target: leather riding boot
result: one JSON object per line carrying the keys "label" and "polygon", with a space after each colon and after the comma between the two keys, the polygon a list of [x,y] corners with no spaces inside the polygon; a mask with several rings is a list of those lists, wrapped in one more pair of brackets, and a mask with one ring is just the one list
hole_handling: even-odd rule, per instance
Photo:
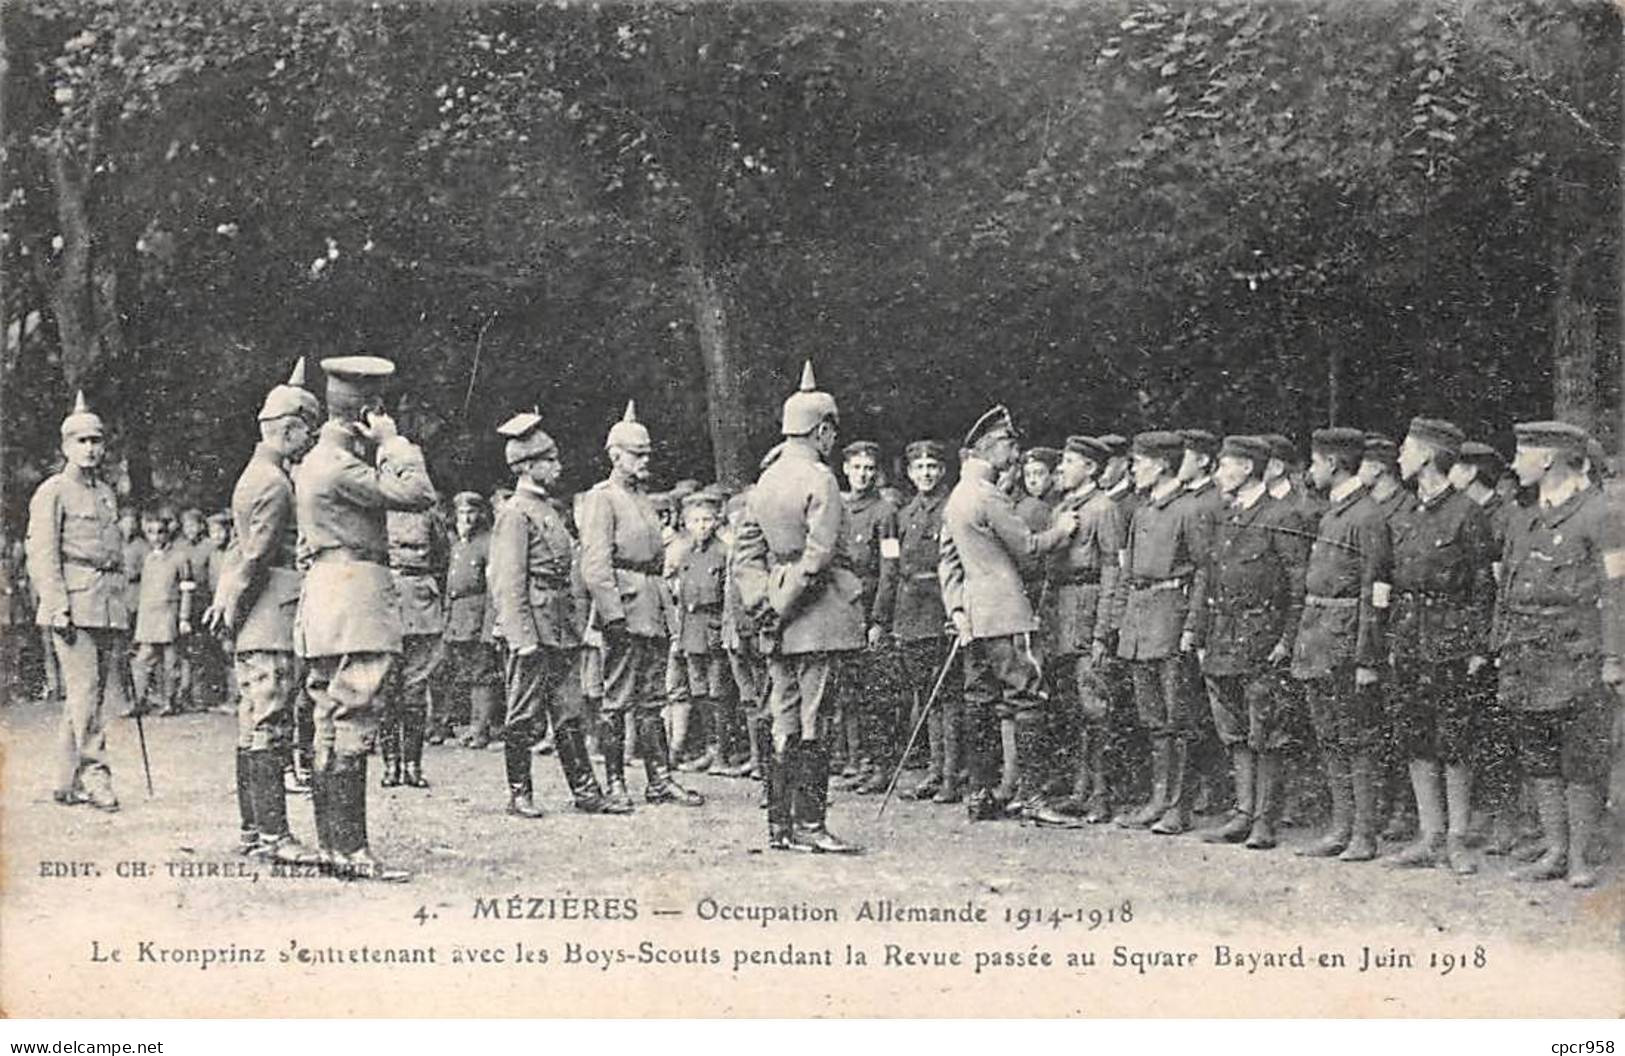
{"label": "leather riding boot", "polygon": [[1256,787],[1253,822],[1245,843],[1246,848],[1258,850],[1271,849],[1277,845],[1277,827],[1281,806],[1282,776],[1282,755],[1272,752],[1257,753],[1255,764]]}
{"label": "leather riding boot", "polygon": [[1191,801],[1193,792],[1191,776],[1191,741],[1186,737],[1175,735],[1169,739],[1168,755],[1167,805],[1163,814],[1151,828],[1152,833],[1160,835],[1178,835],[1188,831],[1191,825]]}
{"label": "leather riding boot", "polygon": [[463,745],[476,749],[482,749],[490,743],[491,731],[498,708],[498,694],[495,687],[487,685],[475,685],[470,690],[470,719],[469,728],[463,739]]}
{"label": "leather riding boot", "polygon": [[941,789],[943,749],[942,738],[942,709],[934,707],[925,717],[929,758],[927,771],[918,784],[900,794],[901,798],[913,800],[929,800]]}
{"label": "leather riding boot", "polygon": [[826,825],[830,759],[818,741],[802,741],[794,753],[794,779],[792,849],[815,853],[856,854],[862,849],[850,844],[829,832]]}
{"label": "leather riding boot", "polygon": [[999,741],[1000,779],[994,794],[995,798],[1002,803],[1010,803],[1016,799],[1019,782],[1019,773],[1016,722],[1015,718],[1000,718],[996,720]]}
{"label": "leather riding boot", "polygon": [[961,701],[957,696],[951,697],[944,693],[938,706],[940,714],[942,742],[941,779],[942,787],[932,798],[933,803],[951,804],[960,802],[962,797],[961,769],[964,757],[962,751],[963,710]]}
{"label": "leather riding boot", "polygon": [[252,853],[259,845],[259,829],[254,808],[253,768],[249,750],[239,747],[236,751],[236,788],[240,819],[238,854]]}
{"label": "leather riding boot", "polygon": [[1316,842],[1296,851],[1300,857],[1335,857],[1343,853],[1350,841],[1353,817],[1353,804],[1348,761],[1339,752],[1327,752],[1322,759],[1331,802],[1331,820],[1327,832]]}
{"label": "leather riding boot", "polygon": [[1252,750],[1245,745],[1236,745],[1230,749],[1234,796],[1234,805],[1229,820],[1220,828],[1208,831],[1200,838],[1207,843],[1242,843],[1252,831],[1256,809],[1255,798],[1257,789],[1256,758]]}
{"label": "leather riding boot", "polygon": [[1151,750],[1150,758],[1152,785],[1150,797],[1140,808],[1122,820],[1119,825],[1126,828],[1141,829],[1149,828],[1160,819],[1167,809],[1170,773],[1171,739],[1166,735],[1153,735],[1150,746]]}
{"label": "leather riding boot", "polygon": [[1091,723],[1086,729],[1083,757],[1087,762],[1089,782],[1089,795],[1084,816],[1087,823],[1102,824],[1112,820],[1112,798],[1109,785],[1106,761],[1106,749],[1109,731],[1105,723]]}
{"label": "leather riding boot", "polygon": [[1439,864],[1444,854],[1446,818],[1438,764],[1432,760],[1412,759],[1409,765],[1409,774],[1416,805],[1419,831],[1417,840],[1396,854],[1384,860],[1385,865],[1395,868],[1432,868]]}
{"label": "leather riding boot", "polygon": [[423,707],[406,710],[401,719],[402,783],[410,787],[425,788],[431,784],[422,776],[422,762],[425,733],[426,712]]}
{"label": "leather riding boot", "polygon": [[1571,835],[1569,830],[1567,794],[1562,777],[1543,777],[1531,780],[1534,801],[1543,833],[1544,849],[1540,857],[1529,865],[1512,871],[1513,878],[1522,881],[1541,881],[1559,879],[1567,875],[1571,848]]}
{"label": "leather riding boot", "polygon": [[299,842],[289,831],[286,812],[286,792],[284,787],[282,753],[274,750],[249,752],[254,806],[260,837],[259,855],[273,862],[295,865],[313,865],[323,862],[323,854]]}
{"label": "leather riding boot", "polygon": [[542,817],[544,812],[534,804],[530,746],[522,738],[516,737],[504,742],[504,764],[506,781],[509,791],[507,813],[515,816],[534,819]]}
{"label": "leather riding boot", "polygon": [[576,810],[588,813],[625,814],[632,812],[630,804],[612,803],[605,795],[593,771],[582,720],[578,717],[565,720],[558,728],[559,757],[565,772]]}
{"label": "leather riding boot", "polygon": [[1351,837],[1348,845],[1338,857],[1343,862],[1360,862],[1372,860],[1377,854],[1377,771],[1374,756],[1363,752],[1350,758],[1349,770],[1353,812]]}
{"label": "leather riding boot", "polygon": [[379,731],[378,738],[378,747],[382,762],[381,787],[395,787],[401,784],[402,774],[401,745],[402,724],[398,711],[393,711],[387,715]]}
{"label": "leather riding boot", "polygon": [[336,853],[334,841],[334,814],[336,807],[332,793],[333,789],[330,772],[331,756],[319,766],[313,766],[309,780],[318,850],[325,864],[332,865]]}
{"label": "leather riding boot", "polygon": [[606,712],[602,717],[599,728],[605,775],[605,799],[609,812],[623,814],[633,812],[633,805],[626,789],[624,770],[625,742],[625,725],[622,712]]}
{"label": "leather riding boot", "polygon": [[1592,838],[1600,817],[1601,798],[1597,787],[1588,783],[1572,782],[1565,786],[1569,841],[1568,884],[1576,888],[1591,888],[1597,885],[1598,875],[1588,856]]}
{"label": "leather riding boot", "polygon": [[1033,711],[1024,714],[1018,719],[1016,728],[1017,740],[1018,782],[1017,798],[1020,802],[1023,819],[1040,826],[1070,828],[1082,827],[1084,823],[1080,818],[1060,812],[1051,805],[1044,794],[1044,785],[1050,760],[1046,751],[1048,741],[1044,713]]}
{"label": "leather riding boot", "polygon": [[410,872],[389,866],[377,859],[370,850],[367,829],[366,807],[367,787],[366,781],[367,759],[365,755],[335,756],[334,774],[339,793],[343,823],[339,848],[343,857],[334,865],[339,876],[348,879],[364,879],[388,882],[404,882],[410,879]]}
{"label": "leather riding boot", "polygon": [[771,742],[760,747],[769,836],[768,847],[774,850],[794,850],[793,831],[794,821],[793,782],[797,767],[797,749],[800,739],[792,738],[781,750],[775,751]]}
{"label": "leather riding boot", "polygon": [[291,750],[289,765],[284,772],[284,786],[286,793],[303,794],[311,792],[311,762],[309,750],[303,747],[296,746]]}
{"label": "leather riding boot", "polygon": [[650,803],[674,803],[686,806],[701,806],[705,801],[703,795],[680,785],[672,776],[667,761],[670,757],[670,749],[666,741],[665,727],[658,712],[645,710],[639,712],[637,718],[637,733],[643,749],[643,760],[646,776],[645,800]]}

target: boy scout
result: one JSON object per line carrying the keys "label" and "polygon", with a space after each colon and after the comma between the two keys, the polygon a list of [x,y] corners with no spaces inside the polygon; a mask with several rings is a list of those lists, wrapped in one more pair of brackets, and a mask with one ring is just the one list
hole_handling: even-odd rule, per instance
{"label": "boy scout", "polygon": [[626,802],[624,775],[625,715],[633,715],[646,774],[645,801],[700,806],[705,797],[680,785],[671,775],[670,749],[661,715],[668,653],[668,597],[663,579],[663,551],[660,524],[646,491],[652,442],[629,401],[624,417],[609,430],[605,446],[612,466],[611,475],[588,491],[581,512],[581,574],[590,597],[595,626],[602,632],[605,688],[601,737],[610,797],[618,803]]}
{"label": "boy scout", "polygon": [[437,735],[452,736],[455,726],[467,723],[463,744],[472,747],[485,747],[502,683],[492,633],[494,611],[488,589],[487,570],[492,529],[484,496],[468,490],[453,497],[455,538],[451,542],[447,566],[447,615],[444,636],[449,677],[446,681],[453,700],[436,703],[434,723]]}
{"label": "boy scout", "polygon": [[[1014,510],[1031,531],[1038,532],[1048,528],[1056,502],[1056,473],[1062,452],[1052,447],[1034,446],[1022,455],[1020,466],[1020,489]],[[1046,571],[1045,562],[1040,556],[1023,562],[1021,567],[1024,584],[1035,610],[1039,603]]]}
{"label": "boy scout", "polygon": [[293,838],[288,825],[284,771],[292,745],[293,704],[299,694],[299,669],[294,650],[295,617],[302,579],[296,568],[294,492],[286,467],[306,453],[322,413],[315,396],[303,388],[304,372],[301,360],[286,384],[271,388],[257,416],[261,439],[233,489],[231,505],[236,541],[226,552],[218,582],[203,620],[208,629],[232,643],[238,687],[236,760],[242,850],[288,864],[320,863],[322,855]]}
{"label": "boy scout", "polygon": [[117,524],[116,498],[100,472],[105,452],[105,430],[100,418],[89,411],[81,392],[72,413],[60,423],[61,447],[67,465],[39,485],[31,499],[26,541],[27,572],[37,596],[36,623],[50,635],[50,645],[60,669],[63,695],[59,767],[53,799],[64,806],[85,803],[109,812],[119,809],[105,757],[104,703],[126,653],[130,621],[123,570],[123,547]]}
{"label": "boy scout", "polygon": [[731,679],[722,645],[721,628],[727,558],[726,546],[717,536],[721,497],[711,490],[699,490],[682,499],[683,521],[690,540],[681,557],[676,574],[679,625],[678,642],[691,703],[698,707],[708,740],[705,752],[686,767],[697,771],[727,768],[734,755],[734,714],[726,706],[731,697],[727,683]]}
{"label": "boy scout", "polygon": [[[939,568],[945,606],[963,652],[965,724],[971,770],[967,812],[973,821],[993,819],[1012,812],[1036,819],[1051,814],[1043,799],[1043,673],[1032,635],[1039,625],[1020,579],[1019,562],[1059,549],[1078,527],[1078,516],[1070,512],[1054,516],[1050,528],[1035,534],[1017,515],[1012,501],[995,482],[1018,459],[1018,435],[1006,409],[1000,405],[982,416],[967,434],[960,479],[944,507]],[[1015,725],[1018,783],[1012,795],[994,789],[1002,753],[1000,726],[1007,718]]]}
{"label": "boy scout", "polygon": [[[760,778],[764,771],[764,761],[770,758],[773,751],[768,711],[767,662],[761,650],[756,622],[745,609],[740,596],[734,558],[738,551],[738,533],[743,520],[749,491],[749,487],[729,499],[726,505],[726,540],[729,557],[725,574],[721,637],[728,660],[747,736],[750,761],[737,773]],[[766,788],[764,784],[762,806],[766,807]]]}
{"label": "boy scout", "polygon": [[1402,479],[1417,482],[1417,500],[1398,510],[1389,520],[1393,551],[1393,593],[1389,625],[1394,676],[1390,694],[1397,704],[1397,740],[1406,759],[1419,822],[1419,840],[1387,862],[1396,866],[1433,866],[1443,860],[1459,875],[1477,871],[1465,843],[1469,821],[1472,752],[1479,729],[1474,696],[1468,680],[1485,666],[1494,596],[1489,526],[1480,508],[1450,485],[1448,475],[1464,435],[1452,422],[1415,417],[1397,455]]}
{"label": "boy scout", "polygon": [[501,736],[509,795],[507,813],[522,818],[540,818],[544,812],[534,803],[531,752],[551,723],[558,758],[577,810],[589,813],[629,813],[632,808],[622,795],[614,803],[606,799],[593,772],[587,750],[578,695],[566,691],[566,680],[578,677],[580,637],[571,588],[574,542],[548,491],[557,483],[561,468],[556,444],[542,428],[540,416],[526,411],[508,420],[497,431],[506,438],[505,456],[517,479],[514,494],[499,513],[490,541],[490,588],[495,609],[496,633],[506,645],[505,662],[507,705]]}
{"label": "boy scout", "polygon": [[1186,459],[1187,442],[1176,432],[1154,431],[1137,434],[1133,446],[1133,473],[1137,487],[1147,491],[1129,526],[1115,604],[1119,657],[1129,662],[1139,720],[1150,740],[1152,787],[1148,802],[1121,822],[1128,828],[1148,828],[1160,835],[1182,834],[1190,826],[1189,743],[1194,731],[1192,666],[1200,639],[1210,522],[1198,500],[1180,501],[1187,491],[1178,474]]}
{"label": "boy scout", "polygon": [[149,693],[156,685],[159,714],[176,716],[184,711],[182,699],[184,662],[181,643],[192,638],[191,607],[197,588],[191,548],[173,538],[173,512],[161,505],[144,511],[140,522],[149,547],[144,563],[133,637],[136,649],[132,664],[134,707],[146,711]]}
{"label": "boy scout", "polygon": [[401,649],[402,624],[390,569],[386,512],[392,510],[427,511],[437,500],[419,449],[397,433],[392,419],[382,412],[382,384],[395,370],[391,361],[369,355],[326,358],[328,420],[321,426],[315,445],[295,470],[295,505],[303,558],[309,561],[299,600],[296,645],[307,661],[306,687],[313,701],[313,767],[311,782],[319,842],[339,876],[401,882],[410,874],[383,864],[369,849],[366,817],[367,757],[377,738],[380,695]]}
{"label": "boy scout", "polygon": [[1284,717],[1290,702],[1283,692],[1281,667],[1290,656],[1301,617],[1308,539],[1293,505],[1269,499],[1264,474],[1272,456],[1268,442],[1257,436],[1228,436],[1222,444],[1214,483],[1227,502],[1217,519],[1203,596],[1208,614],[1201,665],[1217,736],[1229,754],[1234,785],[1234,808],[1226,825],[1202,835],[1206,843],[1245,843],[1251,849],[1268,849],[1276,845],[1283,756],[1287,733]]}
{"label": "boy scout", "polygon": [[1391,593],[1391,547],[1389,530],[1377,505],[1368,502],[1357,474],[1365,446],[1365,434],[1349,428],[1328,428],[1313,433],[1310,476],[1315,486],[1328,491],[1329,505],[1321,517],[1308,559],[1303,615],[1293,649],[1292,675],[1303,684],[1332,802],[1331,828],[1321,840],[1297,852],[1302,855],[1364,862],[1376,856],[1376,789],[1375,756],[1380,734],[1379,676],[1388,659],[1385,618]]}
{"label": "boy scout", "polygon": [[387,517],[389,561],[401,612],[402,651],[386,685],[386,708],[381,722],[379,751],[383,761],[382,786],[430,787],[422,772],[422,759],[427,730],[430,688],[444,659],[445,612],[442,583],[447,568],[448,542],[444,522],[437,508],[420,511],[391,510]]}
{"label": "boy scout", "polygon": [[844,448],[843,471],[849,486],[842,496],[848,515],[848,530],[844,538],[846,564],[862,581],[861,603],[866,619],[867,649],[854,655],[841,698],[842,727],[846,736],[848,764],[859,766],[853,787],[862,795],[885,791],[897,751],[897,687],[885,647],[885,628],[879,600],[892,592],[900,550],[896,509],[878,490],[879,446],[871,441],[855,441]]}
{"label": "boy scout", "polygon": [[764,761],[768,798],[769,849],[817,853],[856,853],[861,849],[837,837],[827,827],[830,713],[845,656],[867,645],[862,581],[846,564],[844,541],[850,532],[849,518],[833,473],[824,463],[838,437],[838,413],[834,397],[817,389],[810,362],[805,365],[799,389],[784,402],[781,419],[782,442],[764,457],[762,472],[748,499],[735,541],[734,568],[742,604],[762,629],[768,652],[773,753]]}
{"label": "boy scout", "polygon": [[[947,468],[947,446],[935,440],[920,440],[907,445],[908,474],[917,494],[898,512],[898,567],[889,592],[878,599],[878,621],[899,645],[905,680],[916,708],[923,705],[948,657],[947,619],[938,578],[939,536],[948,489],[943,485]],[[926,719],[930,763],[926,774],[918,785],[903,793],[906,798],[931,800],[944,804],[960,802],[960,727],[962,720],[961,696],[950,675]],[[911,713],[910,729],[920,716]]]}
{"label": "boy scout", "polygon": [[[1110,699],[1100,671],[1105,660],[1112,602],[1126,531],[1119,507],[1097,486],[1096,475],[1109,456],[1109,448],[1088,436],[1069,436],[1066,440],[1057,475],[1062,496],[1056,507],[1057,512],[1075,512],[1079,524],[1064,546],[1050,555],[1040,615],[1046,649],[1056,663],[1056,683],[1066,701],[1077,713],[1074,725],[1079,734],[1077,764],[1070,801],[1059,806],[1060,820],[1068,824],[1072,815],[1078,815],[1096,825],[1111,819],[1111,799],[1105,761]],[[1054,812],[1044,811],[1035,819],[1042,823],[1055,823]]]}
{"label": "boy scout", "polygon": [[1597,874],[1585,855],[1599,817],[1601,790],[1608,780],[1611,723],[1625,668],[1625,522],[1609,512],[1604,494],[1588,483],[1584,470],[1587,434],[1574,425],[1551,421],[1519,423],[1515,428],[1517,448],[1512,467],[1521,486],[1537,488],[1537,504],[1511,518],[1502,565],[1502,582],[1494,639],[1499,653],[1501,702],[1516,715],[1519,758],[1532,785],[1546,847],[1540,859],[1513,874],[1519,879],[1539,881],[1565,877],[1573,887],[1593,887]]}

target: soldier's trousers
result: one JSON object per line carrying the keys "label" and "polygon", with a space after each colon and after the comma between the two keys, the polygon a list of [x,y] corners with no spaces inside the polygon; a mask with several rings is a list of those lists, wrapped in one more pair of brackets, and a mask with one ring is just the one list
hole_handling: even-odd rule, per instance
{"label": "soldier's trousers", "polygon": [[126,634],[121,630],[77,628],[72,644],[59,632],[52,632],[51,639],[62,682],[64,700],[59,739],[60,750],[57,789],[64,792],[72,791],[88,780],[109,783],[109,772],[106,761],[104,717],[106,703],[114,692],[113,686],[122,676],[122,655],[128,647]]}
{"label": "soldier's trousers", "polygon": [[[956,783],[962,759],[960,750],[963,724],[963,671],[956,684],[954,672],[949,672],[926,720],[931,772],[951,784]],[[900,650],[903,669],[911,700],[917,698],[917,707],[925,707],[950,652],[951,638],[937,637],[901,642]],[[910,716],[910,729],[920,720],[916,712]]]}
{"label": "soldier's trousers", "polygon": [[1516,714],[1519,757],[1524,773],[1531,779],[1560,778],[1568,784],[1589,784],[1603,790],[1610,780],[1613,710],[1617,705],[1613,690],[1599,684],[1594,691],[1571,702],[1568,706],[1551,710],[1522,710]]}
{"label": "soldier's trousers", "polygon": [[565,692],[565,681],[579,670],[576,650],[556,649],[543,646],[529,655],[522,656],[510,649],[505,656],[506,708],[501,738],[506,745],[529,748],[545,736],[550,725],[581,717],[580,701],[576,694]]}
{"label": "soldier's trousers", "polygon": [[298,659],[292,652],[257,650],[236,654],[234,664],[239,691],[237,706],[238,728],[237,748],[250,751],[284,751],[291,746],[293,713],[292,704],[299,691]]}
{"label": "soldier's trousers", "polygon": [[444,660],[444,641],[439,635],[405,635],[402,641],[402,651],[386,685],[383,712],[380,719],[385,745],[390,751],[403,750],[408,762],[418,761],[429,710],[429,691]]}
{"label": "soldier's trousers", "polygon": [[1380,686],[1356,686],[1353,666],[1344,666],[1328,676],[1303,680],[1304,691],[1316,740],[1322,752],[1361,755],[1373,753],[1379,745],[1381,736],[1382,699]]}
{"label": "soldier's trousers", "polygon": [[1449,765],[1471,763],[1480,726],[1463,658],[1434,661],[1410,659],[1396,662],[1394,679],[1388,691],[1395,702],[1397,744],[1405,759],[1434,761]]}
{"label": "soldier's trousers", "polygon": [[666,675],[670,653],[667,639],[627,635],[606,644],[604,648],[603,673],[604,677],[603,712],[619,715],[631,709],[659,712],[665,702]]}
{"label": "soldier's trousers", "polygon": [[897,692],[896,657],[889,648],[879,647],[858,650],[847,655],[847,670],[843,674],[840,708],[848,723],[856,723],[861,757],[878,765],[889,765],[902,746],[896,743],[899,697]]}
{"label": "soldier's trousers", "polygon": [[1245,747],[1255,752],[1279,753],[1291,745],[1286,720],[1290,698],[1286,691],[1284,672],[1268,669],[1244,674],[1203,676],[1218,740],[1227,749]]}
{"label": "soldier's trousers", "polygon": [[774,654],[768,658],[769,710],[775,751],[781,752],[792,742],[822,742],[827,740],[846,656],[832,651],[788,655]]}
{"label": "soldier's trousers", "polygon": [[1192,685],[1192,657],[1183,653],[1171,656],[1148,660],[1129,660],[1129,664],[1137,713],[1141,725],[1150,738],[1189,738],[1195,730]]}
{"label": "soldier's trousers", "polygon": [[1018,727],[1034,722],[1044,705],[1042,668],[1031,633],[972,640],[964,650],[964,727],[972,790],[990,789],[999,783],[1003,750],[1000,726],[1003,719],[1014,719]]}
{"label": "soldier's trousers", "polygon": [[313,747],[315,769],[324,769],[332,756],[364,756],[376,742],[380,718],[380,696],[397,658],[395,653],[369,652],[307,658],[306,687],[313,701]]}
{"label": "soldier's trousers", "polygon": [[445,665],[447,676],[442,683],[447,699],[443,702],[437,699],[435,703],[436,721],[457,725],[475,720],[473,698],[496,690],[503,685],[504,675],[499,671],[497,653],[492,643],[475,639],[465,640],[448,640],[445,644]]}

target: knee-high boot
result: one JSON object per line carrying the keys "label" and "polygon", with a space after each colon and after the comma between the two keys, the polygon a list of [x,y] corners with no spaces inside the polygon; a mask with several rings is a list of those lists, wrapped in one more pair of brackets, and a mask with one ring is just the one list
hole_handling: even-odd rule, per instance
{"label": "knee-high boot", "polygon": [[286,792],[283,782],[283,752],[275,750],[258,750],[249,752],[252,793],[260,841],[259,853],[273,862],[295,865],[312,865],[322,861],[321,854],[298,841],[290,832],[286,813]]}
{"label": "knee-high boot", "polygon": [[422,761],[426,732],[427,711],[424,691],[421,687],[415,690],[417,697],[414,707],[406,708],[401,717],[400,726],[402,769],[401,783],[412,787],[427,788],[430,784],[422,773]]}
{"label": "knee-high boot", "polygon": [[253,774],[249,749],[237,748],[236,753],[236,788],[240,819],[238,854],[249,854],[259,846],[259,829],[254,811]]}
{"label": "knee-high boot", "polygon": [[827,815],[829,772],[829,756],[819,741],[801,741],[794,754],[794,775],[792,848],[817,853],[854,854],[861,850],[829,832],[826,822]]}
{"label": "knee-high boot", "polygon": [[600,721],[600,741],[605,772],[605,798],[613,813],[632,813],[633,806],[627,791],[624,770],[625,748],[625,721],[622,713],[617,711],[604,712]]}
{"label": "knee-high boot", "polygon": [[544,817],[544,811],[534,803],[530,738],[510,729],[505,733],[504,746],[504,765],[509,794],[507,813],[520,818],[535,819]]}
{"label": "knee-high boot", "polygon": [[1171,752],[1169,735],[1152,735],[1150,743],[1151,783],[1150,797],[1142,807],[1125,818],[1120,823],[1123,827],[1141,829],[1149,828],[1159,820],[1168,808],[1169,770]]}
{"label": "knee-high boot", "polygon": [[759,745],[766,806],[770,849],[779,850],[794,850],[793,831],[795,814],[794,805],[794,777],[796,773],[799,739],[793,737],[782,748],[776,750],[770,737],[765,744]]}
{"label": "knee-high boot", "polygon": [[1339,751],[1327,751],[1323,759],[1323,766],[1331,801],[1331,819],[1328,831],[1316,842],[1297,851],[1301,857],[1335,857],[1343,853],[1350,843],[1353,819],[1353,802],[1348,761]]}
{"label": "knee-high boot", "polygon": [[337,806],[335,813],[335,849],[340,857],[335,867],[341,877],[348,879],[365,879],[389,882],[403,882],[410,879],[410,872],[384,864],[374,856],[369,847],[366,811],[367,784],[366,780],[367,758],[364,754],[334,756],[330,775]]}
{"label": "knee-high boot", "polygon": [[674,803],[687,806],[702,806],[705,798],[698,792],[685,788],[672,777],[669,765],[670,751],[665,739],[665,728],[658,711],[645,710],[638,712],[637,725],[638,736],[643,749],[643,760],[646,776],[645,800],[650,803]]}

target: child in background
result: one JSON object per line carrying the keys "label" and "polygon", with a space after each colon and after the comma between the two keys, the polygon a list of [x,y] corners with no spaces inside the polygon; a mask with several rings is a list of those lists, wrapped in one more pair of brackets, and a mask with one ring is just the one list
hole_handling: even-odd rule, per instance
{"label": "child in background", "polygon": [[[205,710],[214,705],[207,677],[206,634],[187,631],[178,640],[178,687],[176,691],[177,706]],[[215,546],[207,533],[205,516],[199,507],[187,507],[180,512],[178,538],[175,531],[176,521],[172,514],[170,521],[171,546],[186,557],[195,573],[196,589],[202,589],[206,581],[206,571],[209,554]]]}
{"label": "child in background", "polygon": [[[234,645],[229,634],[217,637],[199,632],[201,650],[206,659],[207,685],[210,697],[219,701],[219,711],[236,715],[238,694],[235,678]],[[194,562],[195,569],[204,581],[199,584],[201,596],[194,598],[194,604],[200,612],[211,603],[225,565],[231,541],[231,513],[222,509],[207,516],[207,545],[204,562]]]}
{"label": "child in background", "polygon": [[[704,490],[688,495],[682,502],[684,526],[690,541],[681,558],[676,574],[679,623],[678,642],[684,664],[691,703],[699,709],[707,745],[704,753],[682,766],[687,771],[705,771],[729,767],[733,750],[733,729],[725,702],[732,700],[728,685],[727,659],[722,647],[721,628],[727,549],[717,537],[721,497],[713,491]],[[682,714],[684,731],[676,729],[679,717],[674,708],[673,740],[686,731],[688,715]]]}
{"label": "child in background", "polygon": [[[197,589],[189,549],[171,544],[173,523],[170,511],[158,507],[142,514],[141,527],[150,550],[144,558],[134,637],[136,649],[132,674],[135,696],[132,706],[142,711],[158,710],[162,715],[180,714],[180,668],[179,641],[193,630],[190,619],[192,597]],[[146,707],[149,699],[155,697],[155,708]]]}

